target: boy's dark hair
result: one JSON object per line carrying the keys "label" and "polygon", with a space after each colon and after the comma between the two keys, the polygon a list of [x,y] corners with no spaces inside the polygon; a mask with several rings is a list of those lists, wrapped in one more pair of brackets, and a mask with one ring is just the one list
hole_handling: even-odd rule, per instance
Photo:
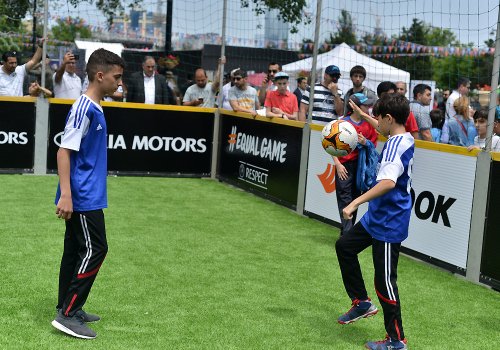
{"label": "boy's dark hair", "polygon": [[481,108],[474,113],[473,118],[474,120],[483,119],[488,120],[488,114],[489,112],[487,108]]}
{"label": "boy's dark hair", "polygon": [[457,88],[458,88],[463,85],[465,86],[469,84],[470,84],[470,79],[464,77],[460,77],[459,79],[458,77],[457,84]]}
{"label": "boy's dark hair", "polygon": [[415,100],[417,98],[417,94],[422,94],[427,90],[432,91],[432,89],[429,85],[423,84],[418,84],[414,87],[413,92],[413,96]]}
{"label": "boy's dark hair", "polygon": [[367,73],[365,68],[363,66],[357,65],[353,67],[352,67],[350,71],[350,77],[351,77],[356,74],[361,74],[365,79],[367,74]]}
{"label": "boy's dark hair", "polygon": [[432,127],[434,128],[438,128],[443,118],[443,115],[442,110],[438,109],[434,109],[430,111],[430,116],[432,123]]}
{"label": "boy's dark hair", "polygon": [[378,99],[373,108],[373,115],[378,117],[379,116],[385,117],[388,113],[393,117],[398,124],[405,125],[410,112],[409,102],[407,98],[401,94],[395,93],[389,94],[384,92],[381,97]]}
{"label": "boy's dark hair", "polygon": [[300,84],[302,81],[308,79],[305,77],[300,77],[295,80],[297,80],[297,84]]}
{"label": "boy's dark hair", "polygon": [[101,48],[94,51],[90,56],[86,67],[86,71],[88,76],[89,82],[94,81],[95,76],[98,71],[107,72],[111,70],[113,65],[119,66],[125,69],[125,62],[121,57],[110,51]]}
{"label": "boy's dark hair", "polygon": [[377,95],[379,98],[383,95],[382,94],[386,93],[390,90],[394,90],[394,93],[397,89],[397,87],[394,82],[388,81],[382,81],[377,87]]}

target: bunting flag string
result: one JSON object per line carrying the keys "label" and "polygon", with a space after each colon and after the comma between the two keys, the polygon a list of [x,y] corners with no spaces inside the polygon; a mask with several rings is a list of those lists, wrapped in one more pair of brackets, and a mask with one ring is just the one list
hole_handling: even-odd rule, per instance
{"label": "bunting flag string", "polygon": [[[494,54],[495,49],[489,47],[427,46],[399,40],[386,38],[382,40],[382,45],[373,45],[361,44],[351,45],[351,48],[360,53],[374,57],[382,57],[386,56],[391,57],[406,56],[413,57],[422,56],[445,57],[451,56],[462,57],[480,57]],[[314,45],[312,42],[304,43],[292,42],[294,41],[253,39],[231,36],[226,37],[226,44],[235,46],[254,47],[270,47],[280,49],[300,51],[299,57],[309,57],[313,51]],[[201,49],[204,44],[221,44],[221,37],[217,34],[191,34],[179,32],[174,32],[172,35],[172,45],[175,50],[190,49]],[[115,25],[110,28],[109,33],[116,35],[115,39],[120,35],[122,40],[134,40],[147,42],[151,42],[151,36],[146,33],[142,33],[140,28],[134,31],[124,31],[122,26]],[[31,34],[9,33],[0,33],[0,37],[6,37],[21,38],[25,46],[31,45]],[[74,43],[59,40],[49,37],[49,44],[64,46],[70,46]],[[321,50],[325,52],[334,49],[336,44],[321,43]],[[102,32],[103,28],[96,26],[88,26],[92,32]],[[55,19],[65,19],[55,15]],[[78,24],[83,25],[81,21]]]}

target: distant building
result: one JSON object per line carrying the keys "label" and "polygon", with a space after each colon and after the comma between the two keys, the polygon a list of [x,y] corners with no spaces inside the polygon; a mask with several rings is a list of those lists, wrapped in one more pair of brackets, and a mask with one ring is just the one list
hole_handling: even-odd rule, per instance
{"label": "distant building", "polygon": [[146,42],[154,38],[155,44],[159,47],[163,46],[165,41],[165,15],[157,10],[157,12],[146,11],[142,10],[136,10],[132,9],[128,15],[120,16],[115,16],[113,19],[113,24],[110,31],[104,34],[116,39],[127,40],[142,40]]}
{"label": "distant building", "polygon": [[289,24],[282,21],[278,19],[279,10],[269,10],[265,15],[265,23],[264,40],[272,42],[283,42],[288,43],[289,28]]}

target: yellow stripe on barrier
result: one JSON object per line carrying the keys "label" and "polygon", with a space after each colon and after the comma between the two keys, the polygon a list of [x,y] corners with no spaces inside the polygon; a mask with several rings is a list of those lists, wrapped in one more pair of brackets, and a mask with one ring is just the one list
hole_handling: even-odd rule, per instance
{"label": "yellow stripe on barrier", "polygon": [[75,99],[71,99],[55,98],[50,98],[48,99],[50,104],[67,104],[72,105],[75,101]]}
{"label": "yellow stripe on barrier", "polygon": [[220,114],[225,115],[234,116],[254,120],[266,122],[277,124],[286,125],[299,128],[303,128],[305,123],[303,122],[292,120],[288,120],[281,118],[267,117],[259,116],[253,117],[250,113],[236,112],[224,109],[220,109]]}
{"label": "yellow stripe on barrier", "polygon": [[452,145],[433,142],[424,141],[420,140],[415,140],[416,146],[420,148],[438,151],[455,154],[467,156],[476,157],[480,150],[476,149],[472,150],[473,151],[468,151],[466,147],[456,146]]}
{"label": "yellow stripe on barrier", "polygon": [[491,157],[493,161],[500,161],[500,152],[490,152]]}
{"label": "yellow stripe on barrier", "polygon": [[[159,110],[184,111],[188,112],[209,113],[215,113],[216,109],[214,108],[205,108],[185,106],[170,105],[154,104],[134,103],[130,102],[115,102],[101,101],[102,106],[111,107],[125,108],[140,109]],[[52,98],[48,100],[50,103],[59,104],[73,104],[75,100],[71,99]]]}
{"label": "yellow stripe on barrier", "polygon": [[[415,140],[415,144],[417,148],[421,148],[455,154],[467,156],[476,157],[480,150],[475,149],[469,152],[466,147],[463,147],[445,144],[439,143],[420,140]],[[311,130],[321,131],[324,125],[311,124]],[[388,139],[379,133],[378,137],[378,141],[384,142]]]}
{"label": "yellow stripe on barrier", "polygon": [[193,107],[189,106],[168,105],[156,104],[133,103],[131,102],[111,102],[103,101],[102,104],[104,106],[124,108],[142,109],[157,110],[194,112],[201,113],[215,113],[216,109],[214,108]]}
{"label": "yellow stripe on barrier", "polygon": [[320,131],[322,131],[324,126],[325,125],[314,124],[310,124],[310,126],[311,130]]}
{"label": "yellow stripe on barrier", "polygon": [[24,96],[20,97],[14,96],[0,96],[0,101],[13,102],[27,102],[31,103],[35,102],[37,98],[29,96]]}

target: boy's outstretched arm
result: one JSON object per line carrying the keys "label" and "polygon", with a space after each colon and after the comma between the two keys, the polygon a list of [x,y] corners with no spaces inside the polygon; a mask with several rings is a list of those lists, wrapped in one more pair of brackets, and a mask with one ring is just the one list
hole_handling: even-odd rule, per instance
{"label": "boy's outstretched arm", "polygon": [[347,219],[352,219],[352,214],[357,210],[360,205],[373,199],[381,196],[388,192],[396,186],[395,182],[391,180],[387,179],[383,179],[379,182],[371,189],[355,199],[346,207],[343,210],[343,215],[344,219],[349,220]]}

